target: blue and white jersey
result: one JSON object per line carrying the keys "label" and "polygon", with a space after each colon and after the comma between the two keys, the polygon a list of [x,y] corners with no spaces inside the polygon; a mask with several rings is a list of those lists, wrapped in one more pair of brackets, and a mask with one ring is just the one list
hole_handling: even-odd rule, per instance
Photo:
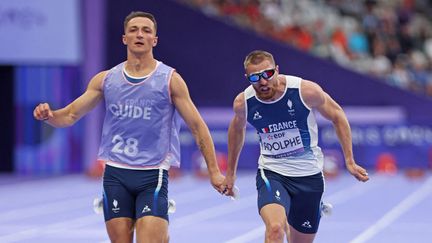
{"label": "blue and white jersey", "polygon": [[314,114],[311,110],[303,101],[301,94],[301,78],[293,76],[284,76],[286,80],[286,84],[284,93],[279,99],[269,102],[262,101],[256,95],[254,88],[250,85],[244,92],[245,97],[247,121],[256,129],[259,136],[260,147],[259,168],[267,169],[286,176],[306,176],[315,174],[321,172],[323,167],[323,156],[321,150],[318,146],[318,130]]}
{"label": "blue and white jersey", "polygon": [[116,167],[134,169],[151,169],[158,168],[167,169],[171,166],[180,167],[180,151],[179,134],[180,126],[179,117],[170,99],[170,82],[174,69],[158,61],[155,70],[139,83],[132,83],[127,80],[124,74],[124,62],[109,70],[102,85],[104,95],[106,111],[98,157],[110,165]]}

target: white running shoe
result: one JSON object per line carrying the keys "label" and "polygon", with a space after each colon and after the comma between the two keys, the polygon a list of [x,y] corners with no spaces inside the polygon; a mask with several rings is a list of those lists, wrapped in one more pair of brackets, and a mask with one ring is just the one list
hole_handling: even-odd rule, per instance
{"label": "white running shoe", "polygon": [[333,208],[332,204],[325,202],[321,202],[321,217],[328,216],[330,216],[332,214]]}

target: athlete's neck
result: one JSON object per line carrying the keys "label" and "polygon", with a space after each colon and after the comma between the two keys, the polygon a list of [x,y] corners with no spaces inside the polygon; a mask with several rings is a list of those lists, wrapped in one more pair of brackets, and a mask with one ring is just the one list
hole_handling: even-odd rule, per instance
{"label": "athlete's neck", "polygon": [[156,68],[157,62],[153,57],[149,58],[128,58],[128,59],[125,64],[125,69],[127,73],[133,76],[138,76],[136,77],[144,76],[148,74],[154,70]]}

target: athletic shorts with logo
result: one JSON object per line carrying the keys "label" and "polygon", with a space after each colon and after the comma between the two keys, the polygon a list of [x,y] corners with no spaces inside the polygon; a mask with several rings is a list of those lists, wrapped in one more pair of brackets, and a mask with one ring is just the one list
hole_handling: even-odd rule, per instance
{"label": "athletic shorts with logo", "polygon": [[268,204],[275,203],[284,207],[287,215],[288,223],[298,231],[303,233],[310,234],[317,232],[320,220],[320,210],[321,200],[324,189],[324,181],[322,173],[319,173],[314,175],[301,177],[294,177],[284,176],[268,170],[259,169],[256,178],[256,185],[258,193],[258,209],[260,213],[262,207]]}
{"label": "athletic shorts with logo", "polygon": [[104,192],[103,197],[105,222],[113,218],[124,217],[136,219],[146,216],[156,216],[168,220],[168,171],[160,169],[144,170],[137,170],[118,168],[107,165],[104,172],[103,183]]}

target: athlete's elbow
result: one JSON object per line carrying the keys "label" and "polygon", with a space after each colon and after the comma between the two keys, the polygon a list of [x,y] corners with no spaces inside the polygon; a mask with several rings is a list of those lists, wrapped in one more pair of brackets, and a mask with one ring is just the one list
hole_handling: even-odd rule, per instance
{"label": "athlete's elbow", "polygon": [[65,118],[67,119],[64,119],[62,123],[58,124],[58,127],[64,128],[62,127],[68,127],[74,125],[80,118],[81,117],[75,114],[70,114]]}
{"label": "athlete's elbow", "polygon": [[348,126],[349,128],[349,123],[346,116],[344,115],[340,115],[342,116],[335,116],[332,120],[333,125],[336,127],[344,127]]}

